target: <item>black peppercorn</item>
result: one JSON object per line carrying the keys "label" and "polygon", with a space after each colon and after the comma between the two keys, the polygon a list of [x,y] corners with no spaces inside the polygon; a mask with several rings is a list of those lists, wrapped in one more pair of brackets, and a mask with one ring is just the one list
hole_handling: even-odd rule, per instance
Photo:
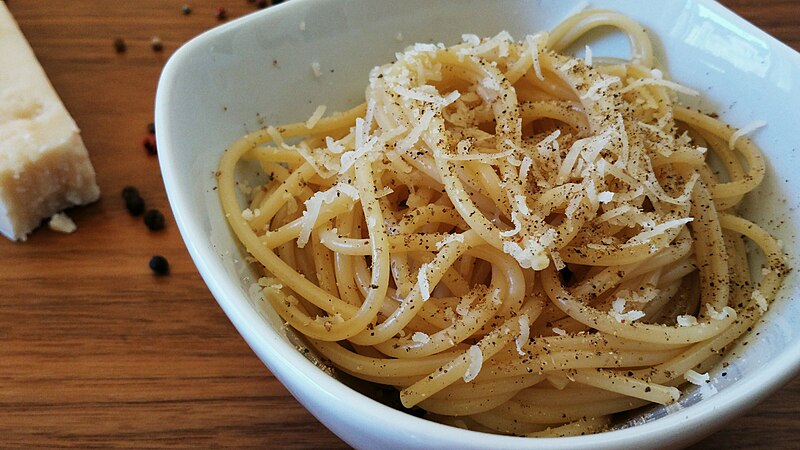
{"label": "black peppercorn", "polygon": [[147,136],[143,140],[143,145],[146,150],[149,154],[153,155],[157,154],[157,146],[155,137],[152,134]]}
{"label": "black peppercorn", "polygon": [[149,264],[150,269],[157,275],[167,275],[169,272],[169,264],[166,258],[159,255],[155,255],[150,259]]}
{"label": "black peppercorn", "polygon": [[165,226],[165,218],[163,214],[159,211],[155,209],[150,209],[144,216],[144,221],[146,225],[151,231],[155,231],[163,229]]}
{"label": "black peppercorn", "polygon": [[121,54],[122,53],[126,52],[127,48],[127,45],[124,39],[120,38],[118,38],[114,40],[114,45],[113,43],[116,52]]}
{"label": "black peppercorn", "polygon": [[153,36],[151,39],[151,47],[153,51],[157,52],[161,52],[163,49],[163,43],[161,39],[157,36]]}
{"label": "black peppercorn", "polygon": [[125,199],[125,205],[127,209],[132,216],[139,216],[144,212],[145,208],[145,203],[142,197],[138,196],[130,197]]}
{"label": "black peppercorn", "polygon": [[127,201],[130,198],[140,197],[140,194],[137,188],[133,186],[127,186],[122,190],[121,194],[122,198]]}
{"label": "black peppercorn", "polygon": [[191,14],[192,10],[190,6],[187,4],[185,4],[181,6],[181,11],[183,15],[187,15]]}

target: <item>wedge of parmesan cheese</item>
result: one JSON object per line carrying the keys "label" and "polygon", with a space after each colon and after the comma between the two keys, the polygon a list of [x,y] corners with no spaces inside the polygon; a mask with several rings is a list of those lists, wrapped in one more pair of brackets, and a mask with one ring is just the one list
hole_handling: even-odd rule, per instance
{"label": "wedge of parmesan cheese", "polygon": [[70,206],[87,204],[98,199],[99,189],[95,180],[95,173],[77,127],[57,95],[31,49],[4,3],[0,1],[0,233],[11,239],[22,240],[45,219]]}

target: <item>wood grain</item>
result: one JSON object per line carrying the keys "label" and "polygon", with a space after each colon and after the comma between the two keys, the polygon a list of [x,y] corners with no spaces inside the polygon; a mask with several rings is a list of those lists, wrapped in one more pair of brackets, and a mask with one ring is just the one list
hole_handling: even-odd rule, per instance
{"label": "wood grain", "polygon": [[[226,7],[230,19],[255,11],[255,5],[243,0],[193,0],[191,16],[181,15],[181,1],[143,0],[116,3],[103,0],[15,0],[7,2],[56,88],[83,131],[104,196],[98,203],[69,212],[80,228],[74,235],[61,235],[44,228],[35,232],[25,244],[0,240],[3,268],[0,272],[0,447],[219,447],[346,448],[344,443],[318,423],[268,372],[235,331],[203,283],[191,261],[169,213],[157,160],[142,149],[147,123],[152,121],[154,96],[160,70],[170,54],[189,38],[220,23],[214,16],[215,6]],[[695,448],[800,448],[798,405],[800,401],[800,379],[796,379],[772,397]],[[725,0],[725,4],[796,49],[800,47],[800,21],[794,0],[749,1]],[[169,225],[161,232],[149,232],[140,218],[129,217],[119,196],[122,186],[136,184],[149,206],[165,211]],[[146,263],[155,253],[168,257],[172,273],[166,277],[154,277]],[[126,54],[115,54],[112,43],[119,36],[129,44]],[[163,53],[153,52],[149,43],[152,36],[159,36],[166,45]]]}

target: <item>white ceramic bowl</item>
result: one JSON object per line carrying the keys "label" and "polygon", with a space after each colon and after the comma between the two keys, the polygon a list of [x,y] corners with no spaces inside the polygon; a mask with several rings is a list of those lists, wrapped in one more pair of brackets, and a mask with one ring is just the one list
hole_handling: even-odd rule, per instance
{"label": "white ceramic bowl", "polygon": [[[371,1],[363,0],[294,0],[213,29],[185,45],[169,61],[160,80],[156,102],[159,156],[168,196],[181,233],[204,280],[234,325],[265,364],[316,417],[345,441],[357,448],[627,448],[684,446],[702,438],[788,381],[800,368],[800,304],[790,301],[799,288],[795,271],[758,329],[759,335],[733,363],[715,395],[698,402],[700,395],[690,395],[681,408],[661,408],[633,427],[591,436],[551,439],[533,439],[490,435],[447,427],[392,410],[352,390],[313,365],[288,342],[281,321],[272,311],[263,311],[247,290],[254,278],[224,220],[215,190],[214,172],[223,149],[245,132],[266,124],[305,120],[319,103],[328,105],[328,111],[350,107],[362,101],[369,68],[390,60],[395,52],[414,42],[456,43],[464,32],[487,36],[505,29],[517,37],[551,27],[576,10],[576,3],[551,0],[460,0]],[[799,185],[791,182],[799,170],[796,133],[800,128],[800,115],[793,112],[800,101],[800,56],[713,1],[697,0],[638,2],[623,0],[593,0],[592,6],[619,10],[639,21],[653,33],[658,55],[672,78],[702,91],[706,109],[717,110],[727,122],[740,126],[760,118],[770,124],[753,136],[769,157],[769,175],[744,211],[782,239],[796,267]],[[593,43],[594,55],[625,55],[628,47],[624,39],[612,36]],[[322,75],[316,78],[311,69],[318,62]]]}

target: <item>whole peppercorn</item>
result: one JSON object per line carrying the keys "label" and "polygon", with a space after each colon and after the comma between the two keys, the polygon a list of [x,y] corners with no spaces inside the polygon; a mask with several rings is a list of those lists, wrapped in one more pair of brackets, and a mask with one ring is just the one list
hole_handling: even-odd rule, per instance
{"label": "whole peppercorn", "polygon": [[181,7],[181,11],[183,15],[190,15],[192,11],[191,7],[187,4],[183,4]]}
{"label": "whole peppercorn", "polygon": [[133,186],[125,186],[121,192],[121,194],[122,198],[127,201],[127,200],[131,198],[140,197],[140,194],[137,188]]}
{"label": "whole peppercorn", "polygon": [[157,147],[156,140],[154,135],[150,134],[143,139],[143,145],[147,152],[151,155],[157,155]]}
{"label": "whole peppercorn", "polygon": [[215,9],[215,17],[219,20],[221,21],[226,19],[227,17],[227,12],[225,8],[221,6],[220,6]]}
{"label": "whole peppercorn", "polygon": [[145,213],[144,218],[145,225],[152,231],[162,230],[165,226],[165,218],[163,214],[159,211],[155,209],[151,209]]}
{"label": "whole peppercorn", "polygon": [[125,205],[129,213],[133,216],[139,216],[144,212],[145,208],[145,203],[142,197],[137,195],[129,198],[125,198]]}
{"label": "whole peppercorn", "polygon": [[113,43],[115,51],[120,54],[125,53],[127,49],[127,45],[124,39],[122,38],[116,38]]}
{"label": "whole peppercorn", "polygon": [[159,255],[155,255],[150,259],[149,264],[150,269],[157,275],[167,275],[169,272],[169,264],[166,258]]}
{"label": "whole peppercorn", "polygon": [[153,36],[151,39],[151,46],[152,50],[156,52],[160,52],[163,51],[163,43],[161,39],[157,36]]}

